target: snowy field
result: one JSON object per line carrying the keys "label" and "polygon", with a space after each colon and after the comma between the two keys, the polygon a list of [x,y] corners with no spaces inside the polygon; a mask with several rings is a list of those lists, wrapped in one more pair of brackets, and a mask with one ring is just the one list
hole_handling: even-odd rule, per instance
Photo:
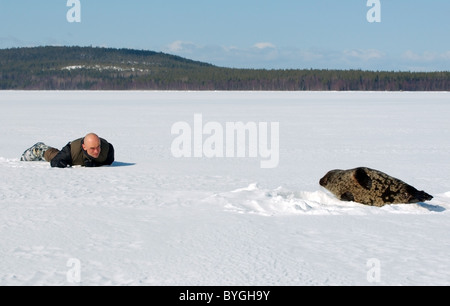
{"label": "snowy field", "polygon": [[[221,92],[7,92],[0,93],[0,285],[226,285],[241,286],[290,285],[450,285],[450,93]],[[225,128],[227,122],[279,123],[279,162],[275,168],[261,168],[262,157],[174,157],[172,145],[178,135],[172,133],[172,126],[182,121],[195,129],[195,114],[201,115],[203,126],[210,122]],[[339,201],[319,185],[320,178],[331,169],[349,169],[364,166],[383,171],[433,195],[433,201],[410,205],[391,205],[379,208]],[[95,132],[115,145],[116,161],[111,167],[95,168],[52,169],[46,162],[28,163],[18,161],[24,150],[39,141],[59,148],[89,132]]]}

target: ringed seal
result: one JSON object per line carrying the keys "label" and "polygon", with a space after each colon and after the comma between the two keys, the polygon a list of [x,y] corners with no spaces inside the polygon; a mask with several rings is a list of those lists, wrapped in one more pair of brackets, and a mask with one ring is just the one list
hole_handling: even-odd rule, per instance
{"label": "ringed seal", "polygon": [[434,197],[423,191],[420,191],[402,181],[377,170],[363,167],[347,170],[333,170],[328,172],[320,181],[320,185],[328,190],[338,198],[343,201],[353,201],[365,205],[381,207],[388,204],[406,204],[422,202],[431,200]]}

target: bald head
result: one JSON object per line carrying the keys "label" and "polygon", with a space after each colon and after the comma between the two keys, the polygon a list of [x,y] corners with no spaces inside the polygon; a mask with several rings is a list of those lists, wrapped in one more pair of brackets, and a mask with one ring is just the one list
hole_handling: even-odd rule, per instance
{"label": "bald head", "polygon": [[84,138],[83,148],[88,154],[90,156],[94,158],[98,158],[100,154],[101,150],[101,141],[99,137],[95,134],[93,133],[88,133]]}

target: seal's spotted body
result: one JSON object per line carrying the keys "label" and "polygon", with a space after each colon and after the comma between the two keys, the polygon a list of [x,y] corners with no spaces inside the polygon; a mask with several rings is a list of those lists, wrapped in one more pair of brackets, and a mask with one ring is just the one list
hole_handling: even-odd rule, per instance
{"label": "seal's spotted body", "polygon": [[367,205],[380,207],[389,204],[402,204],[423,202],[431,200],[433,197],[423,191],[419,191],[415,188],[398,179],[390,176],[382,172],[368,168],[361,167],[356,169],[346,170],[333,170],[327,173],[320,181],[320,185],[324,187],[343,201],[352,201]]}

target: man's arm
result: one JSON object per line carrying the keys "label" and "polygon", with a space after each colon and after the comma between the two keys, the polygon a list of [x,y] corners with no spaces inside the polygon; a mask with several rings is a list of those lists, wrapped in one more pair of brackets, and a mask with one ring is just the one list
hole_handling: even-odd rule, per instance
{"label": "man's arm", "polygon": [[69,167],[67,166],[72,166],[71,146],[70,142],[50,161],[51,167],[64,168]]}
{"label": "man's arm", "polygon": [[114,148],[112,144],[109,144],[109,150],[107,158],[104,164],[107,165],[111,165],[115,160],[115,155]]}

